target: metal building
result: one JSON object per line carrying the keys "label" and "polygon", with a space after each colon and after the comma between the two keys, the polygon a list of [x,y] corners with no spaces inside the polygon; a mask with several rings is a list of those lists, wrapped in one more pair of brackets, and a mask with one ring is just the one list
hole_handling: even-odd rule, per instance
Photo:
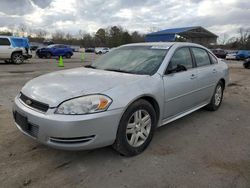
{"label": "metal building", "polygon": [[204,45],[207,45],[216,43],[218,36],[211,32],[200,26],[195,26],[197,27],[188,27],[178,28],[168,29],[156,32],[150,33],[146,35],[146,42],[165,42],[163,41],[169,42],[178,41],[178,39],[184,41],[196,43]]}

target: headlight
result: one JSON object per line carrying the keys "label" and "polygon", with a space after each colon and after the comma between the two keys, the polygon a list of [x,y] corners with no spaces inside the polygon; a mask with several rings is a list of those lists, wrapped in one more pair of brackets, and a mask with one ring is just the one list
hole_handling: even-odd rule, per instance
{"label": "headlight", "polygon": [[102,95],[89,95],[87,96],[80,97],[72,99],[71,99],[60,104],[55,113],[58,114],[74,115],[87,114],[98,112],[101,112],[107,110],[107,109],[110,105],[112,101],[109,97]]}

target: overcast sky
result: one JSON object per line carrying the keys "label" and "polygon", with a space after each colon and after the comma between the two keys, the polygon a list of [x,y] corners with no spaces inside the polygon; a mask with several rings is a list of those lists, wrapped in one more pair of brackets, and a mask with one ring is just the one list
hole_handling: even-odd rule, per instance
{"label": "overcast sky", "polygon": [[145,33],[149,32],[152,28],[156,29],[164,29],[176,27],[195,26],[203,26],[218,35],[222,35],[226,33],[234,35],[240,27],[250,28],[250,0],[104,0],[16,0],[0,0],[0,29],[16,27],[22,23],[34,29],[42,28],[50,31],[61,30],[75,34],[81,29],[87,32],[94,32],[99,28],[114,25],[119,25],[130,31],[136,30]]}

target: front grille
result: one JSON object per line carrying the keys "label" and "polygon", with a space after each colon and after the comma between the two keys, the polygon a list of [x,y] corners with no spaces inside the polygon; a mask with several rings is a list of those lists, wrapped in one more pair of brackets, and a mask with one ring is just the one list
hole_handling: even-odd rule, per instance
{"label": "front grille", "polygon": [[17,112],[15,112],[13,113],[15,121],[19,126],[22,130],[33,137],[37,138],[39,130],[39,126],[32,124],[28,122],[27,118]]}
{"label": "front grille", "polygon": [[41,102],[39,102],[26,96],[22,93],[20,93],[20,99],[27,105],[33,108],[43,112],[47,112],[47,111],[49,107],[49,105]]}
{"label": "front grille", "polygon": [[64,138],[54,137],[50,137],[50,141],[54,143],[63,144],[75,144],[84,143],[92,140],[93,138],[94,140],[95,135],[90,135],[92,136],[78,137]]}

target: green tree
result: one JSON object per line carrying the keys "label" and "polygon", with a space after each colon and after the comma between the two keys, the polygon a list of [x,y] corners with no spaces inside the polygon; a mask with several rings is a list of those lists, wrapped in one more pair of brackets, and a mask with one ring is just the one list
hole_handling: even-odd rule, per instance
{"label": "green tree", "polygon": [[105,29],[101,28],[99,29],[98,30],[95,35],[95,42],[96,46],[107,46],[107,40],[106,42],[107,36]]}

